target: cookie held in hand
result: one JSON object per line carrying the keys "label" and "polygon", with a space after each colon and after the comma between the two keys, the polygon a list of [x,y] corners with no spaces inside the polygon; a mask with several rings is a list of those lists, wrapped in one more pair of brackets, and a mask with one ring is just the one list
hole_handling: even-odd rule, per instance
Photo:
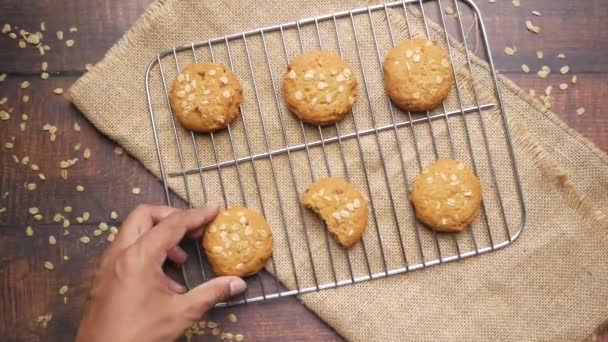
{"label": "cookie held in hand", "polygon": [[219,213],[206,229],[203,236],[203,248],[215,275],[232,275],[242,277],[252,275],[260,271],[272,255],[272,248],[273,244],[272,233],[267,222],[263,216],[245,207],[235,206]]}

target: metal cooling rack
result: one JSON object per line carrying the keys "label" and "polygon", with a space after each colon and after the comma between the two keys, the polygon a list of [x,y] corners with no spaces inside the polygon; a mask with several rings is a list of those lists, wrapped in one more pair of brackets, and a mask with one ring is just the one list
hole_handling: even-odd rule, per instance
{"label": "metal cooling rack", "polygon": [[[519,236],[525,223],[525,210],[516,162],[488,39],[479,9],[471,0],[407,0],[354,9],[192,43],[159,53],[149,65],[146,74],[146,88],[151,122],[167,203],[174,205],[169,191],[170,185],[183,187],[188,204],[207,201],[211,192],[221,192],[224,206],[242,204],[268,215],[269,205],[277,205],[281,226],[272,228],[283,231],[285,251],[278,251],[276,240],[274,254],[283,253],[290,272],[280,274],[263,272],[248,279],[249,290],[240,298],[234,298],[220,306],[259,301],[300,294],[376,279],[491,252],[509,245]],[[402,112],[389,101],[370,71],[382,70],[382,59],[388,49],[401,39],[411,38],[410,24],[414,20],[422,21],[425,36],[431,37],[431,19],[435,19],[445,32],[439,39],[446,45],[454,66],[455,88],[450,96],[456,99],[456,107],[449,111],[445,102],[437,111],[422,113]],[[332,50],[344,57],[348,49],[353,52],[349,61],[360,76],[360,95],[351,115],[342,122],[330,127],[315,127],[312,131],[318,138],[311,138],[311,127],[296,121],[281,102],[281,75],[276,70],[284,70],[290,59],[304,51],[317,48]],[[185,131],[175,121],[168,94],[168,83],[185,63],[222,59],[216,55],[218,48],[225,52],[222,62],[233,69],[242,82],[248,82],[254,93],[244,93],[244,101],[251,105],[246,109],[241,106],[241,119],[258,120],[257,126],[233,123],[226,131],[201,135]],[[409,186],[420,170],[439,157],[465,159],[484,184],[484,200],[480,215],[467,232],[456,234],[438,234],[423,227],[415,220],[409,201]],[[339,154],[340,176],[349,181],[357,171],[370,203],[370,226],[355,251],[339,249],[325,231],[321,241],[314,241],[305,218],[309,214],[297,204],[297,199],[310,183],[325,175],[332,176],[328,151],[331,147]],[[198,255],[181,269],[185,282],[189,289],[213,276],[198,243],[185,241],[186,247]],[[492,81],[490,92],[497,103],[480,103],[478,79],[480,72],[471,61],[478,58],[490,65],[485,71]],[[392,149],[397,148],[403,187],[393,187],[395,175],[388,175],[386,159],[395,157],[386,153],[389,137]],[[264,185],[264,191],[273,186],[277,196],[270,201],[261,195],[261,166],[257,163],[269,161],[273,183]],[[468,102],[463,99],[468,80],[457,70],[455,60],[457,47],[463,50],[465,61],[461,66],[474,78],[469,87],[473,97]],[[374,181],[386,186],[390,212],[380,212],[376,202],[382,199],[370,189]],[[283,147],[271,147],[268,129],[272,119],[280,122]],[[389,10],[404,17],[407,35],[397,37]],[[237,195],[227,190],[226,173],[236,171]],[[371,48],[362,42],[373,42],[372,51],[377,59],[371,67],[361,51]],[[299,225],[288,224],[287,216],[295,198]],[[507,170],[496,168],[492,155],[500,153],[510,166]],[[308,170],[295,167],[293,161],[298,153],[305,153]],[[266,151],[252,150],[251,138],[262,135]],[[302,234],[306,243],[304,251],[292,245],[291,235]],[[293,197],[278,190],[283,179],[292,180]],[[349,142],[359,154],[359,161],[347,158],[344,149]],[[473,55],[469,50],[472,38],[481,40],[482,52]],[[452,4],[459,16],[446,24],[445,9]],[[164,160],[176,156],[180,166],[180,170],[168,170]],[[382,108],[390,113],[388,122],[378,122],[374,113]],[[488,140],[489,133],[504,135],[504,144],[497,146]],[[477,37],[467,36],[466,19],[479,28]],[[371,157],[383,170],[375,175],[368,172]],[[270,89],[259,87],[260,71],[271,81]],[[245,188],[241,179],[246,175],[253,178],[256,189]],[[373,156],[363,150],[370,138],[377,149]],[[297,264],[293,256],[303,252],[309,265]],[[270,59],[268,51],[282,50],[283,60]],[[489,109],[498,111],[498,122],[488,123]],[[159,125],[168,121],[171,134],[162,134]],[[424,146],[419,142],[423,135],[430,135],[431,146]],[[215,176],[219,181],[219,190],[205,183]],[[289,47],[287,34],[297,38],[297,47]],[[263,106],[269,102],[274,104],[275,118]],[[194,187],[202,189],[203,199],[193,197]],[[321,245],[327,254],[313,251],[312,244]],[[322,36],[333,37],[333,46],[326,46]],[[279,270],[274,256],[269,263],[270,270]],[[366,115],[372,124],[366,126],[358,121]],[[456,126],[466,133],[464,137],[452,133]],[[231,156],[227,157],[217,152],[228,147]],[[329,270],[330,279],[321,279],[322,270]],[[392,217],[394,224],[388,225],[378,222]],[[300,182],[302,174],[309,176],[309,183]],[[280,157],[285,164],[285,155],[288,167],[277,165]],[[472,144],[481,135],[482,146]],[[239,156],[236,150],[245,148],[246,154]],[[299,137],[299,143],[292,143],[288,138]],[[294,130],[287,124],[291,121],[296,122]],[[153,86],[163,90],[155,95]],[[410,136],[411,141],[404,141],[403,134]],[[277,44],[270,46],[270,35]],[[255,39],[258,48],[251,48]],[[387,245],[394,246],[390,254]]]}

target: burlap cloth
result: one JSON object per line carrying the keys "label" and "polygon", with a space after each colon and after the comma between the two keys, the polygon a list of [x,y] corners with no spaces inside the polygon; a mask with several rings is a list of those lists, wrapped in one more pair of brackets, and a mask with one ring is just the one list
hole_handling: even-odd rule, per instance
{"label": "burlap cloth", "polygon": [[[608,157],[503,77],[500,81],[527,207],[526,227],[519,240],[504,250],[457,262],[383,279],[301,296],[302,301],[349,340],[574,340],[583,338],[608,316],[608,220],[605,212],[608,201]],[[399,128],[399,142],[391,130],[361,139],[371,191],[367,191],[359,148],[352,138],[343,144],[344,165],[337,143],[326,146],[331,171],[327,171],[322,147],[311,148],[312,174],[304,151],[274,157],[272,165],[267,158],[230,167],[222,168],[223,188],[216,169],[204,172],[207,192],[202,190],[198,173],[188,177],[190,198],[186,194],[182,177],[171,177],[170,188],[196,206],[208,202],[235,204],[244,203],[265,213],[274,229],[276,265],[268,265],[289,288],[295,285],[285,240],[288,233],[301,286],[312,286],[308,249],[314,257],[320,284],[332,281],[322,226],[308,211],[300,212],[296,197],[314,178],[329,174],[348,178],[373,199],[377,214],[364,237],[372,273],[382,271],[378,237],[382,239],[388,269],[402,266],[404,253],[411,265],[422,261],[413,227],[419,227],[426,261],[438,257],[431,232],[414,224],[404,190],[420,170],[410,128]],[[103,60],[69,90],[73,103],[103,132],[123,146],[157,176],[160,172],[148,111],[144,83],[146,66],[159,51],[189,42],[321,14],[359,7],[359,1],[202,1],[157,1]],[[219,161],[302,143],[301,129],[286,111],[280,99],[276,103],[264,50],[265,43],[275,87],[279,87],[286,60],[278,32],[250,38],[245,48],[241,39],[230,44],[233,67],[243,82],[245,94],[242,117],[232,127],[235,151],[230,150],[226,131],[215,135],[217,149],[215,154],[208,136],[196,136],[196,143],[204,166]],[[491,231],[496,243],[506,238],[505,226],[514,234],[523,220],[499,112],[495,109],[483,112],[496,178],[494,185],[478,113],[466,114],[472,149],[483,184],[488,226],[481,217],[474,226],[473,234],[457,236],[461,253],[472,249],[473,237],[480,246],[488,245],[487,230]],[[361,89],[362,94],[353,111],[359,130],[372,127],[370,108],[378,125],[392,122],[388,105],[382,93],[381,75],[367,16],[355,17],[363,59],[358,63],[350,19],[338,21],[343,51],[360,80],[365,69],[369,89]],[[190,134],[177,127],[183,158],[182,166],[156,64],[150,75],[152,102],[167,173],[197,166]],[[472,162],[462,115],[451,119],[449,129],[443,120],[414,127],[423,167],[435,158],[431,135],[435,138],[438,155]],[[389,10],[397,40],[423,32],[417,11],[411,11],[409,31],[401,10]],[[476,61],[473,71],[481,103],[496,103],[486,64]],[[454,42],[454,56],[461,83],[459,92],[465,107],[475,103],[460,47]],[[385,52],[390,43],[383,12],[374,15],[380,50]],[[360,245],[348,253],[356,277],[367,273]],[[339,280],[348,278],[345,254],[330,242]],[[332,23],[321,23],[323,48],[338,51]],[[318,48],[314,26],[302,28],[304,49]],[[297,30],[285,31],[288,57],[299,52]],[[442,235],[439,239],[442,255],[456,254],[452,238]],[[166,79],[175,77],[175,61],[171,55],[161,61]],[[227,46],[218,42],[213,57],[229,63]],[[381,144],[390,186],[385,183],[377,142]],[[460,109],[454,90],[446,104],[447,111]],[[209,48],[197,48],[198,60],[212,59]],[[431,25],[432,39],[444,42],[443,31]],[[318,139],[317,128],[305,127],[308,142]],[[181,66],[193,61],[188,51],[177,54]],[[406,249],[403,254],[395,234],[398,222]],[[401,144],[407,180],[403,178],[397,142]],[[505,219],[500,216],[497,186],[505,204]],[[340,124],[344,132],[352,131],[353,119]],[[244,127],[248,130],[250,146],[244,143]],[[257,89],[262,97],[258,106],[253,95]],[[304,225],[311,245],[304,244]],[[252,61],[245,59],[246,48],[252,54]],[[330,136],[336,132],[326,128],[323,133]],[[294,169],[295,184],[288,170]],[[404,113],[393,113],[402,121]]]}

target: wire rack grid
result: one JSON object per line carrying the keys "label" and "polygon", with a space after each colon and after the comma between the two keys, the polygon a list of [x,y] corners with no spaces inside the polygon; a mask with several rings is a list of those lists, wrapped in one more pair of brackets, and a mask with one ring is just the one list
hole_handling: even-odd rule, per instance
{"label": "wire rack grid", "polygon": [[[275,242],[273,256],[267,265],[268,273],[248,278],[248,290],[243,296],[218,305],[232,305],[312,292],[389,276],[495,251],[510,244],[521,234],[525,221],[525,207],[513,148],[486,31],[478,8],[470,0],[404,0],[334,13],[193,43],[159,53],[149,65],[146,75],[147,99],[160,171],[168,205],[174,205],[169,189],[177,190],[190,207],[210,202],[221,202],[225,207],[240,204],[261,212],[271,222]],[[311,127],[294,118],[282,102],[280,81],[287,64],[296,55],[312,49],[325,49],[335,52],[350,62],[359,79],[361,92],[351,114],[344,121],[328,127]],[[455,82],[451,95],[438,109],[421,113],[404,112],[393,105],[384,94],[381,75],[383,55],[400,40],[421,34],[445,47],[452,60]],[[423,167],[440,157],[461,160],[469,164],[483,183],[483,200],[480,216],[464,234],[438,234],[417,223],[408,199],[410,184]],[[176,123],[169,99],[168,80],[176,76],[182,66],[202,60],[226,63],[242,81],[245,99],[240,109],[242,117],[224,131],[202,135],[184,130]],[[313,181],[326,176],[340,177],[355,184],[368,197],[370,208],[369,228],[358,245],[347,251],[338,247],[316,217],[299,204],[298,197]],[[188,289],[213,276],[197,241],[184,243],[197,257],[181,268]],[[470,41],[463,20],[478,26],[483,49],[475,56],[469,50]],[[453,22],[446,22],[445,3],[453,4],[459,14]]]}

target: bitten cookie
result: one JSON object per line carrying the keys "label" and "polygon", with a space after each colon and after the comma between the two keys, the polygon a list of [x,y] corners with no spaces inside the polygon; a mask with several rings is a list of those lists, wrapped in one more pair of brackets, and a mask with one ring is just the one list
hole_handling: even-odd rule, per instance
{"label": "bitten cookie", "polygon": [[343,119],[351,109],[357,97],[358,91],[358,84],[348,63],[335,54],[325,51],[312,51],[296,57],[287,67],[283,82],[283,89],[284,99],[291,112],[304,122],[316,125],[327,125],[335,123]]}
{"label": "bitten cookie", "polygon": [[179,73],[173,83],[170,96],[170,100],[176,116],[181,125],[187,129],[199,132],[212,132],[224,128],[237,117],[242,99],[242,89],[239,81],[233,73],[225,66],[221,64],[207,62],[205,63],[188,65]]}
{"label": "bitten cookie", "polygon": [[432,42],[422,38],[415,38],[411,40],[405,40],[390,50],[385,59],[383,67],[384,71],[384,84],[387,94],[397,106],[406,111],[423,111],[430,110],[438,106],[448,96],[454,81],[454,77],[449,57],[446,51]]}
{"label": "bitten cookie", "polygon": [[459,232],[465,229],[478,215],[481,202],[481,184],[470,168],[458,161],[445,159],[437,161],[422,171],[413,184],[411,195],[411,200],[415,208],[416,217],[423,223],[432,229],[442,232]]}
{"label": "bitten cookie", "polygon": [[334,237],[340,245],[347,248],[359,241],[367,226],[368,222],[368,209],[367,202],[362,194],[350,184],[341,179],[335,178],[323,178],[311,185],[302,196],[301,203],[308,208],[316,212],[323,220],[326,224],[328,230]]}
{"label": "bitten cookie", "polygon": [[205,231],[203,238],[203,248],[215,275],[233,275],[241,277],[252,275],[261,270],[272,254],[272,234],[268,224],[262,215],[244,207],[236,206],[220,212],[214,220]]}

